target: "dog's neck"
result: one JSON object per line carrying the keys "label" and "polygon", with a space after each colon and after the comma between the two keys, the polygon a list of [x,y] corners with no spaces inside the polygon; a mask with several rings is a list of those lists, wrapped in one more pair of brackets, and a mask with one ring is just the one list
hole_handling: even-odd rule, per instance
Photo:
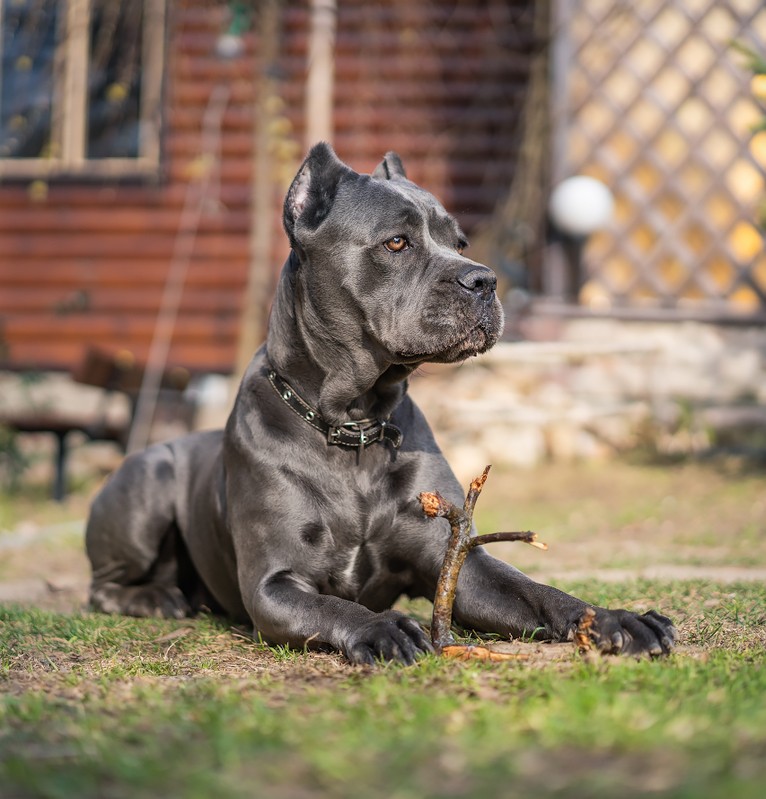
{"label": "dog's neck", "polygon": [[352,348],[343,341],[343,331],[339,325],[334,329],[317,311],[300,281],[300,263],[292,251],[282,271],[270,317],[266,348],[270,362],[279,375],[293,386],[307,403],[316,408],[329,424],[342,424],[347,421],[371,418],[387,419],[407,392],[407,378],[414,368],[388,362],[374,342],[365,342],[368,346]]}

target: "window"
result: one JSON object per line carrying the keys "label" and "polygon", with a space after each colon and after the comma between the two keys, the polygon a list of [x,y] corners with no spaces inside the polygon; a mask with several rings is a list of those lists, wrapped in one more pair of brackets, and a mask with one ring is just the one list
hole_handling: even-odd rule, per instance
{"label": "window", "polygon": [[37,178],[60,175],[126,176],[156,173],[159,165],[160,98],[164,42],[165,0],[0,0],[0,177]]}

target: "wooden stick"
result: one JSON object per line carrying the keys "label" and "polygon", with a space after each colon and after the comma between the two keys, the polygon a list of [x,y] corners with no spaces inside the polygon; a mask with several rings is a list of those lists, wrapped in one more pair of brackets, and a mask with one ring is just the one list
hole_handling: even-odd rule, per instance
{"label": "wooden stick", "polygon": [[[431,518],[438,517],[446,518],[450,524],[451,533],[438,581],[434,600],[431,630],[431,638],[435,650],[440,653],[444,652],[446,647],[450,647],[450,656],[455,657],[455,643],[451,631],[453,607],[459,574],[468,554],[473,547],[501,541],[521,541],[545,550],[548,546],[536,541],[536,534],[532,532],[503,532],[472,536],[473,514],[476,504],[491,467],[487,466],[481,475],[475,478],[471,483],[462,510],[437,492],[423,492],[418,497],[426,515]],[[507,659],[503,658],[487,658],[482,652],[465,656],[486,659]],[[472,651],[486,649],[482,647],[471,647]]]}
{"label": "wooden stick", "polygon": [[545,543],[536,540],[536,533],[529,531],[523,532],[502,532],[479,535],[471,539],[473,546],[484,545],[490,543],[505,541],[519,541],[530,545],[541,550],[547,551],[548,547]]}
{"label": "wooden stick", "polygon": [[471,660],[480,660],[493,662],[514,660],[519,661],[527,660],[531,657],[529,653],[516,653],[496,652],[484,646],[474,645],[449,645],[443,647],[440,654],[444,657],[450,658],[462,661]]}

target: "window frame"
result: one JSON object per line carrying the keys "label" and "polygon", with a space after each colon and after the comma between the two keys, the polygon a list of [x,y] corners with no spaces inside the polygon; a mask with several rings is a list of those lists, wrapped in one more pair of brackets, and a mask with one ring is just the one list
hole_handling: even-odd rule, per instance
{"label": "window frame", "polygon": [[[142,38],[141,94],[139,118],[139,153],[138,157],[87,158],[88,82],[89,42],[92,0],[66,0],[66,12],[63,19],[64,31],[56,50],[51,119],[51,139],[59,145],[57,155],[29,158],[0,158],[0,179],[46,179],[54,177],[109,177],[113,178],[156,177],[160,170],[163,71],[165,52],[167,0],[142,0],[144,7]],[[0,31],[3,23],[3,4],[0,0]],[[2,56],[2,41],[0,37],[0,60]]]}

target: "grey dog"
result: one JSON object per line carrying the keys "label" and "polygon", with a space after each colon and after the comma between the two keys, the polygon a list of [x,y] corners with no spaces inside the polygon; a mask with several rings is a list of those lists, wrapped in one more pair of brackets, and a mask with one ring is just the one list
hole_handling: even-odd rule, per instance
{"label": "grey dog", "polygon": [[[433,598],[449,532],[445,519],[427,520],[417,499],[419,492],[437,490],[458,504],[464,495],[421,413],[407,394],[407,377],[424,362],[457,362],[490,349],[502,332],[503,318],[494,272],[463,255],[467,242],[457,223],[432,195],[408,180],[398,155],[389,152],[372,175],[358,174],[340,161],[327,144],[312,148],[287,193],[283,221],[292,249],[282,272],[270,318],[266,343],[257,351],[245,375],[225,430],[195,433],[128,457],[93,502],[85,538],[93,572],[90,600],[95,609],[110,613],[179,618],[206,607],[248,624],[268,642],[340,650],[354,664],[396,659],[409,664],[431,645],[419,624],[391,607],[400,595]],[[478,631],[553,640],[569,640],[589,604],[535,581],[478,547],[469,554],[459,580],[453,616],[460,625]],[[658,614],[596,608],[591,634],[602,651],[657,655],[671,651],[676,633],[670,620]]]}

